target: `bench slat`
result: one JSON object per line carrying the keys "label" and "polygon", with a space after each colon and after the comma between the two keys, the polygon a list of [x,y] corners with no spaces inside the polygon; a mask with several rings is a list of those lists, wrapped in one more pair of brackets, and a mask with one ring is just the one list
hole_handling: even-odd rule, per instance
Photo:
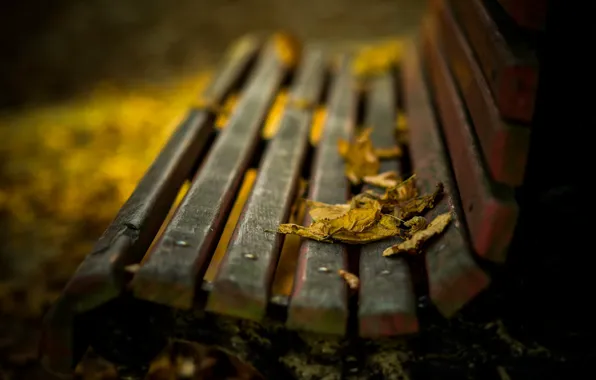
{"label": "bench slat", "polygon": [[[150,167],[120,211],[74,274],[60,297],[44,320],[44,336],[41,344],[44,367],[53,372],[69,373],[73,364],[72,329],[73,318],[75,314],[90,310],[116,297],[121,292],[125,282],[124,266],[140,261],[152,242],[185,180],[189,178],[192,168],[206,147],[208,139],[213,131],[210,110],[200,110],[194,109],[189,112]],[[208,90],[208,96],[213,104],[220,104],[227,95],[237,86],[243,74],[257,54],[259,45],[257,40],[246,41],[243,50],[227,56],[213,80],[217,85]]]}
{"label": "bench slat", "polygon": [[455,86],[455,82],[449,71],[442,49],[438,44],[434,27],[431,23],[427,22],[424,29],[423,40],[424,62],[428,67],[434,94],[454,169],[462,204],[474,249],[483,258],[499,263],[504,263],[517,218],[518,209],[511,190],[503,187],[498,187],[491,182],[482,164],[483,160],[476,143],[472,128],[467,119],[465,108]]}
{"label": "bench slat", "polygon": [[449,1],[443,0],[437,12],[438,23],[445,52],[471,116],[478,139],[491,174],[494,180],[514,187],[522,184],[524,177],[530,133],[530,129],[524,126],[515,125],[502,120],[487,83],[479,67],[472,50],[455,19]]}
{"label": "bench slat", "polygon": [[438,126],[435,121],[431,100],[423,77],[418,50],[413,42],[409,42],[404,60],[405,107],[407,111],[411,159],[420,191],[424,193],[433,191],[437,182],[443,182],[445,190],[445,196],[427,217],[432,218],[437,215],[450,211],[454,212],[454,220],[440,237],[429,244],[425,250],[426,264],[430,297],[440,312],[447,317],[451,316],[489,285],[490,279],[475,262],[466,239],[465,226],[457,192],[457,188],[452,178],[449,161]]}
{"label": "bench slat", "polygon": [[[361,247],[359,276],[361,280],[359,298],[359,333],[361,337],[371,338],[400,335],[418,332],[418,321],[416,315],[416,303],[409,266],[404,257],[390,258],[382,256],[383,249],[402,241],[398,238],[392,238],[364,245]],[[375,148],[391,148],[396,144],[395,133],[396,107],[396,95],[394,77],[389,71],[383,75],[372,78],[367,100],[366,126],[372,128],[371,139]],[[399,159],[381,161],[380,172],[391,170],[401,172]]]}
{"label": "bench slat", "polygon": [[[347,269],[346,247],[342,244],[330,244],[307,240],[301,245],[294,285],[289,304],[287,324],[288,328],[323,333],[345,335],[347,325],[348,313],[347,287],[344,281],[337,273],[339,269]],[[347,199],[349,188],[344,172],[345,165],[337,149],[338,138],[348,139],[354,126],[356,113],[356,99],[355,86],[351,72],[349,59],[343,58],[330,92],[330,102],[321,140],[318,145],[311,177],[309,199],[330,204],[345,203]],[[310,224],[310,218],[307,217],[305,223]]]}
{"label": "bench slat", "polygon": [[259,60],[247,87],[232,115],[228,124],[217,139],[186,196],[164,232],[162,237],[135,276],[132,282],[134,294],[140,298],[184,309],[190,308],[193,303],[197,279],[201,279],[207,267],[237,190],[258,144],[261,126],[277,90],[287,72],[287,68],[279,55],[273,42],[270,42]]}
{"label": "bench slat", "polygon": [[[207,310],[209,311],[259,321],[265,316],[270,292],[271,283],[283,241],[283,236],[265,230],[275,230],[279,224],[287,222],[307,150],[312,114],[312,110],[295,108],[290,105],[285,111],[282,117],[279,130],[266,151],[255,186],[243,211],[218,272],[208,299]],[[314,104],[318,101],[324,83],[325,69],[325,58],[320,50],[312,50],[307,52],[300,68],[291,96],[305,103]]]}
{"label": "bench slat", "polygon": [[224,101],[224,95],[229,94],[229,78],[239,78],[247,74],[255,60],[259,51],[262,46],[262,40],[256,36],[248,35],[239,39],[226,53],[219,65],[221,74],[214,78],[201,94],[201,100],[213,102],[218,106]]}
{"label": "bench slat", "polygon": [[517,24],[522,27],[535,30],[543,30],[546,22],[547,4],[547,0],[498,0],[503,9],[507,12],[510,17],[514,19]]}
{"label": "bench slat", "polygon": [[530,48],[509,41],[495,22],[483,0],[470,0],[466,1],[456,0],[438,0],[445,3],[453,10],[463,29],[479,61],[483,73],[489,85],[501,114],[506,119],[529,123],[533,118],[538,79],[538,66],[537,59]]}

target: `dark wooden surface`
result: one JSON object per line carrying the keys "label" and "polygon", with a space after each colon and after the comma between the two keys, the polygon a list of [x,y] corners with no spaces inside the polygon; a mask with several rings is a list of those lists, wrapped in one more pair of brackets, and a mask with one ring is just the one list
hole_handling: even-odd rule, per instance
{"label": "dark wooden surface", "polygon": [[544,30],[546,20],[547,4],[547,0],[497,0],[502,7],[519,26],[530,29],[540,31]]}
{"label": "dark wooden surface", "polygon": [[[45,366],[56,372],[70,372],[73,358],[72,326],[74,315],[93,309],[118,296],[124,287],[126,278],[124,267],[140,261],[157,233],[184,181],[189,178],[196,161],[207,147],[208,140],[213,131],[211,114],[209,110],[195,110],[190,111],[141,180],[133,193],[95,245],[91,254],[87,256],[67,285],[63,293],[45,319],[45,330],[42,345],[42,359]],[[209,91],[209,97],[214,105],[220,103],[230,91],[238,86],[243,73],[256,53],[256,49],[247,49],[241,54],[230,55],[223,63],[221,69],[213,78],[217,85],[213,85]]]}
{"label": "dark wooden surface", "polygon": [[233,78],[245,76],[252,67],[263,44],[262,39],[254,35],[247,35],[236,42],[226,53],[219,65],[221,74],[215,77],[203,91],[201,95],[201,100],[207,102],[212,102],[212,105],[218,105],[222,100],[221,95],[227,92],[229,87],[226,78],[230,77]]}
{"label": "dark wooden surface", "polygon": [[[418,331],[418,321],[416,315],[416,304],[411,275],[408,264],[403,257],[385,257],[381,254],[386,248],[403,241],[399,238],[393,238],[375,242],[361,246],[359,273],[360,279],[359,306],[358,310],[359,328],[360,337],[371,338],[408,334]],[[388,72],[383,75],[372,78],[370,83],[366,101],[366,108],[365,125],[372,128],[371,139],[375,148],[391,148],[397,144],[395,136],[396,110],[397,101],[396,84],[393,73]],[[379,172],[396,171],[401,174],[400,159],[382,160]]]}
{"label": "dark wooden surface", "polygon": [[[289,305],[287,324],[288,328],[330,334],[345,334],[348,320],[348,300],[347,285],[337,273],[339,269],[347,270],[347,254],[345,245],[322,243],[305,239],[301,245],[294,285]],[[344,171],[344,162],[337,149],[338,138],[349,139],[353,131],[356,114],[356,93],[349,58],[343,56],[338,70],[335,74],[329,96],[328,111],[321,139],[316,150],[310,181],[309,199],[330,204],[345,203],[349,192],[349,187]],[[306,217],[305,225],[310,224],[310,218]]]}
{"label": "dark wooden surface", "polygon": [[444,183],[445,195],[429,216],[431,218],[439,214],[451,211],[454,215],[454,219],[440,238],[431,243],[425,250],[429,292],[431,300],[442,314],[450,317],[489,285],[490,279],[475,262],[467,240],[464,219],[455,182],[451,170],[446,149],[443,144],[440,131],[435,118],[432,102],[419,56],[419,48],[412,43],[407,48],[404,63],[404,76],[405,107],[408,120],[410,151],[413,169],[417,176],[417,183],[421,192],[431,192],[438,181]]}
{"label": "dark wooden surface", "polygon": [[453,167],[470,236],[474,250],[483,258],[499,263],[505,261],[517,218],[518,208],[511,190],[492,183],[483,165],[483,158],[476,143],[472,128],[467,118],[465,107],[457,92],[454,80],[449,71],[442,47],[438,45],[435,27],[432,22],[426,22],[423,32],[424,65],[427,67],[439,115]]}
{"label": "dark wooden surface", "polygon": [[474,53],[455,18],[449,1],[443,0],[440,7],[435,10],[439,30],[439,34],[447,59],[470,115],[491,176],[496,181],[514,187],[523,184],[530,133],[530,129],[525,126],[513,124],[502,119],[483,74],[475,58]]}
{"label": "dark wooden surface", "polygon": [[[265,152],[255,185],[239,220],[223,260],[220,266],[208,299],[207,310],[213,312],[259,321],[265,316],[270,293],[271,282],[278,260],[283,240],[283,235],[269,232],[276,229],[279,224],[287,222],[308,147],[308,138],[311,126],[312,110],[295,108],[290,105],[285,111],[280,123],[280,129]],[[322,50],[312,50],[306,53],[291,92],[291,98],[310,104],[316,104],[323,88],[326,64]]]}
{"label": "dark wooden surface", "polygon": [[[525,42],[517,31],[510,28],[504,30],[503,26],[496,23],[486,4],[496,0],[437,0],[452,7],[459,22],[474,51],[484,75],[489,85],[501,114],[504,118],[529,123],[533,118],[538,79],[538,64],[533,47]],[[519,0],[514,2],[524,2]]]}
{"label": "dark wooden surface", "polygon": [[227,125],[214,144],[185,197],[166,229],[162,237],[134,277],[132,284],[135,295],[140,298],[180,308],[190,308],[193,303],[197,279],[201,279],[210,259],[242,178],[251,161],[259,140],[261,126],[276,92],[287,73],[286,68],[278,55],[274,43],[270,42],[261,56],[245,90]]}

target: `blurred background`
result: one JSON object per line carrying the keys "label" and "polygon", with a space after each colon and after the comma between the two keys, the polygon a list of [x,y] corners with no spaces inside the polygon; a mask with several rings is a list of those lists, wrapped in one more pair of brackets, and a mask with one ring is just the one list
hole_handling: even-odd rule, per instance
{"label": "blurred background", "polygon": [[372,40],[409,34],[414,31],[426,2],[422,0],[177,0],[86,0],[20,0],[3,6],[0,18],[0,126],[0,378],[31,378],[22,371],[33,363],[40,318],[121,206],[176,125],[175,121],[188,107],[208,80],[210,72],[228,45],[243,34],[257,31],[287,31],[306,41],[321,41],[339,44]]}

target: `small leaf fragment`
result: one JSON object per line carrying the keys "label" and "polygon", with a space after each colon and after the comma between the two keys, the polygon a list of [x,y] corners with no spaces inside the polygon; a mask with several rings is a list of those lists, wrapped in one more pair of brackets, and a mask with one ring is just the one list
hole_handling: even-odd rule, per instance
{"label": "small leaf fragment", "polygon": [[407,220],[412,218],[414,216],[422,214],[425,211],[434,207],[438,199],[443,192],[444,187],[442,183],[438,183],[435,190],[432,194],[420,196],[420,197],[410,199],[405,202],[399,204],[399,205],[396,209],[396,216],[401,219]]}
{"label": "small leaf fragment", "polygon": [[420,230],[413,234],[410,239],[390,247],[384,250],[383,256],[390,256],[402,253],[417,253],[422,245],[432,237],[443,232],[450,222],[452,218],[451,212],[448,212],[437,216],[428,226],[426,229]]}
{"label": "small leaf fragment", "polygon": [[324,226],[321,222],[316,222],[307,227],[306,227],[291,223],[282,224],[278,226],[277,232],[285,234],[297,235],[306,238],[319,241],[328,241],[330,236],[323,231]]}
{"label": "small leaf fragment", "polygon": [[393,171],[389,171],[387,172],[381,173],[377,175],[370,176],[366,176],[363,178],[363,182],[377,187],[386,188],[393,188],[399,184],[400,178],[397,172]]}
{"label": "small leaf fragment", "polygon": [[375,148],[375,154],[378,158],[382,160],[385,159],[392,159],[401,157],[403,153],[400,147],[396,145],[396,146],[389,148]]}
{"label": "small leaf fragment", "polygon": [[423,229],[427,227],[427,222],[425,218],[421,216],[414,216],[409,220],[404,223],[404,225],[410,229],[409,233],[412,234]]}
{"label": "small leaf fragment", "polygon": [[348,287],[352,290],[358,290],[360,285],[360,281],[358,277],[354,274],[341,269],[339,271],[338,269],[338,274],[343,278],[348,285]]}

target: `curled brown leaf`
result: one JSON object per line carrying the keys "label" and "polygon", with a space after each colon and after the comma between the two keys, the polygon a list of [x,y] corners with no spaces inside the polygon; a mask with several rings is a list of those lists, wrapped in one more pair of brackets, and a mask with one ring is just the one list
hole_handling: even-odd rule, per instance
{"label": "curled brown leaf", "polygon": [[415,233],[407,240],[392,246],[384,250],[383,256],[390,256],[402,253],[418,253],[422,245],[432,237],[443,232],[450,222],[452,218],[451,213],[445,213],[439,215],[429,224],[427,228],[420,230]]}

